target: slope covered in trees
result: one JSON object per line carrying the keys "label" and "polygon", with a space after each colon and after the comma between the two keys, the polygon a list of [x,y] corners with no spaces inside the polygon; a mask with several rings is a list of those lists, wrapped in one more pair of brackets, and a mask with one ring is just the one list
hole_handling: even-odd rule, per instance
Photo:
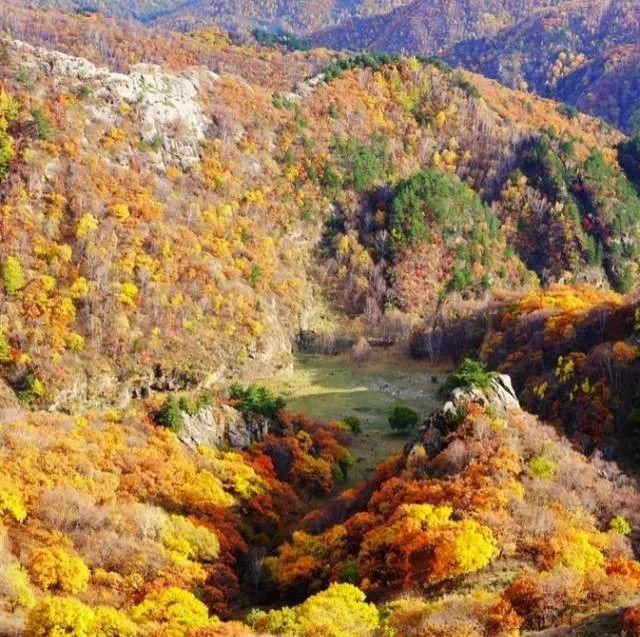
{"label": "slope covered in trees", "polygon": [[405,54],[440,55],[452,63],[497,79],[513,88],[525,88],[600,117],[629,132],[635,131],[640,124],[637,106],[639,89],[637,78],[639,25],[636,4],[631,0],[617,2],[561,0],[530,1],[492,0],[435,2],[431,0],[403,0],[296,2],[283,1],[258,3],[246,0],[167,2],[88,2],[41,0],[35,2],[24,0],[21,5],[53,8],[90,15],[97,11],[113,16],[132,19],[164,28],[190,32],[215,25],[233,29],[237,38],[247,40],[257,26],[259,38],[293,47],[308,48],[311,43],[336,49],[363,50]]}
{"label": "slope covered in trees", "polygon": [[[625,290],[634,288],[639,198],[618,165],[613,147],[622,136],[592,120],[427,60],[362,56],[334,61],[328,53],[284,51],[232,45],[217,32],[177,37],[158,50],[158,32],[127,26],[99,17],[59,16],[35,26],[42,13],[19,9],[4,26],[20,38],[80,53],[115,70],[96,67],[84,59],[9,40],[3,45],[2,90],[4,138],[2,192],[3,376],[23,400],[35,404],[115,401],[139,391],[209,382],[213,369],[220,376],[287,364],[292,336],[308,323],[324,297],[365,322],[367,331],[397,338],[415,317],[475,308],[490,291],[520,290],[588,274],[589,280]],[[268,87],[271,76],[276,86],[295,87],[295,94]],[[163,67],[134,64],[163,62]]]}
{"label": "slope covered in trees", "polygon": [[[633,552],[639,525],[637,487],[614,464],[580,454],[560,432],[589,452],[637,424],[637,303],[639,254],[638,143],[597,120],[431,59],[371,55],[339,56],[330,52],[234,43],[220,30],[204,29],[189,35],[170,34],[96,15],[66,15],[3,5],[0,98],[0,633],[33,637],[205,637],[260,634],[311,637],[465,636],[510,635],[557,626],[638,602],[640,567]],[[324,422],[286,412],[284,402],[258,385],[229,385],[230,378],[265,374],[290,363],[292,343],[301,331],[336,330],[335,315],[361,337],[353,354],[370,351],[364,335],[403,345],[411,327],[414,353],[463,359],[470,351],[511,374],[524,404],[557,427],[552,428],[520,408],[507,380],[468,360],[450,382],[463,387],[409,439],[397,437],[400,453],[382,464],[371,481],[337,494],[354,461],[348,449],[358,422]],[[397,405],[390,423],[414,426],[416,416]],[[636,630],[638,609],[623,615],[625,630]]]}
{"label": "slope covered in trees", "polygon": [[450,56],[451,60],[512,86],[526,86],[537,93],[568,103],[582,110],[599,116],[630,132],[637,130],[640,125],[640,115],[637,108],[639,86],[636,72],[639,53],[637,42],[640,31],[640,21],[636,4],[626,1],[612,3],[596,0],[589,2],[565,2],[558,7],[540,11],[492,37],[474,39],[457,45]]}
{"label": "slope covered in trees", "polygon": [[314,41],[335,48],[363,49],[428,55],[439,54],[452,63],[497,79],[507,85],[528,90],[566,102],[581,110],[601,117],[630,132],[640,126],[637,106],[639,90],[637,76],[639,24],[637,6],[631,1],[610,3],[602,0],[549,2],[428,2],[419,0],[398,8],[387,15],[365,17],[332,27],[314,35]]}

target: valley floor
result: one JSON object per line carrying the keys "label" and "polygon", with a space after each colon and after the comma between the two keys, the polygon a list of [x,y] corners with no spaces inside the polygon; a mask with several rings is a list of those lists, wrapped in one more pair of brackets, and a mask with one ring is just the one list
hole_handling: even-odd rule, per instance
{"label": "valley floor", "polygon": [[346,354],[334,356],[301,354],[296,357],[293,370],[282,372],[274,377],[258,381],[287,400],[287,410],[330,421],[355,416],[360,419],[363,429],[359,436],[355,436],[352,447],[355,463],[346,486],[350,487],[370,477],[377,465],[391,455],[400,452],[410,437],[393,433],[389,428],[388,415],[396,405],[404,405],[418,412],[422,420],[441,406],[442,400],[438,393],[446,374],[442,368],[437,369],[423,362],[414,360],[392,350],[374,350],[368,360],[358,363]]}

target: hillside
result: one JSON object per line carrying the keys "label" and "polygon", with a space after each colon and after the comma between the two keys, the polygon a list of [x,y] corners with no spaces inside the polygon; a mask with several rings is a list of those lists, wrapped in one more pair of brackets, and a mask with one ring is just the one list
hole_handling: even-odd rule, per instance
{"label": "hillside", "polygon": [[454,62],[495,78],[510,86],[527,86],[534,92],[567,102],[583,110],[604,118],[631,132],[638,127],[637,108],[638,84],[636,71],[639,51],[637,45],[640,29],[640,20],[635,2],[620,2],[612,3],[595,0],[590,2],[565,2],[559,7],[537,12],[493,37],[478,38],[458,44],[448,57]]}
{"label": "hillside", "polygon": [[210,26],[214,24],[227,28],[240,27],[246,29],[258,26],[272,30],[282,29],[301,34],[309,33],[330,24],[338,24],[350,18],[385,13],[408,2],[408,0],[323,0],[319,2],[288,0],[270,0],[264,3],[253,0],[225,0],[213,2],[206,0],[87,0],[21,0],[20,4],[28,8],[47,8],[70,13],[99,13],[117,18],[131,19],[147,24],[153,24],[189,31],[199,26]]}
{"label": "hillside", "polygon": [[[574,117],[557,106],[427,62],[360,57],[341,61],[320,52],[294,53],[231,44],[216,32],[194,37],[177,36],[158,49],[159,32],[123,25],[104,18],[57,16],[33,27],[41,14],[19,9],[3,25],[18,37],[71,52],[75,48],[93,62],[14,41],[5,43],[3,72],[6,162],[3,183],[3,378],[28,402],[70,407],[82,401],[118,402],[152,388],[209,384],[236,374],[252,374],[289,363],[292,338],[298,330],[312,328],[327,302],[361,323],[354,329],[401,339],[416,318],[469,310],[483,305],[489,292],[525,292],[539,284],[578,277],[624,290],[634,289],[640,201],[616,163],[612,145],[622,137],[585,116]],[[322,72],[327,80],[301,81],[305,74]],[[280,81],[298,92],[279,92]],[[88,29],[102,34],[99,47]],[[144,64],[164,61],[164,68]]]}
{"label": "hillside", "polygon": [[237,38],[248,39],[249,33],[256,27],[270,33],[291,32],[290,45],[305,48],[309,43],[338,50],[364,50],[404,54],[439,55],[451,63],[496,79],[510,87],[527,89],[603,118],[627,132],[637,130],[640,121],[637,107],[638,87],[637,76],[639,25],[635,3],[631,0],[612,3],[602,0],[546,0],[542,2],[506,0],[435,2],[428,0],[324,1],[319,3],[280,1],[257,3],[247,0],[168,2],[86,2],[42,0],[22,0],[21,5],[55,8],[70,12],[90,9],[112,16],[136,20],[162,28],[187,32],[216,25],[233,30]]}
{"label": "hillside", "polygon": [[[612,464],[584,458],[548,427],[520,409],[506,377],[475,376],[482,387],[469,385],[464,374],[450,401],[424,424],[415,440],[379,467],[374,478],[311,512],[300,504],[330,491],[350,464],[344,425],[326,425],[280,412],[269,421],[274,432],[242,452],[220,451],[205,445],[193,451],[182,446],[172,431],[156,426],[140,409],[70,417],[59,414],[14,412],[3,414],[0,496],[0,629],[3,635],[144,636],[210,637],[269,635],[375,637],[420,634],[512,635],[608,616],[607,628],[620,632],[620,620],[607,613],[639,602],[640,564],[633,559],[632,542],[638,527],[638,494],[633,483]],[[633,607],[622,616],[625,628],[637,628],[637,611]],[[252,408],[269,408],[268,397]]]}
{"label": "hillside", "polygon": [[638,128],[637,98],[639,89],[637,75],[639,24],[635,2],[608,3],[603,0],[591,0],[587,2],[517,2],[439,3],[418,1],[399,8],[389,14],[355,19],[314,34],[314,42],[338,49],[347,48],[429,55],[438,54],[451,63],[496,79],[509,86],[528,89],[538,94],[569,103],[581,110],[601,117],[628,131]]}
{"label": "hillside", "polygon": [[[0,636],[31,637],[508,637],[595,629],[599,636],[640,635],[640,493],[637,483],[640,416],[640,141],[587,114],[431,58],[339,53],[234,37],[211,25],[182,34],[115,17],[87,11],[76,14],[6,2],[0,8],[0,482]],[[326,10],[365,11],[359,3],[328,3]],[[516,19],[493,7],[501,25]],[[531,5],[509,3],[514,16]],[[157,4],[128,5],[152,13]]]}
{"label": "hillside", "polygon": [[314,42],[337,49],[366,49],[396,53],[432,55],[441,54],[458,42],[495,35],[541,8],[558,5],[558,0],[547,0],[543,2],[506,0],[485,0],[481,2],[414,0],[383,15],[357,18],[343,24],[320,31],[313,36]]}

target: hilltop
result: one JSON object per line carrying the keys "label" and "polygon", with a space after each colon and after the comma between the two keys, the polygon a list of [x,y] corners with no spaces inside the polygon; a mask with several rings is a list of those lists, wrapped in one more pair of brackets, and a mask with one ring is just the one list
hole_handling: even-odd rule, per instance
{"label": "hilltop", "polygon": [[632,1],[610,3],[605,0],[547,0],[543,2],[504,0],[437,2],[429,0],[403,0],[296,2],[285,1],[256,3],[249,0],[166,2],[88,2],[40,0],[23,0],[22,6],[51,8],[88,15],[96,12],[161,28],[188,33],[215,25],[232,31],[236,39],[250,41],[256,28],[258,37],[280,41],[293,48],[328,47],[335,50],[368,51],[430,56],[436,54],[451,63],[496,79],[509,86],[532,91],[600,117],[630,133],[638,128],[640,116],[636,107],[639,88],[637,76],[639,25],[636,7]]}

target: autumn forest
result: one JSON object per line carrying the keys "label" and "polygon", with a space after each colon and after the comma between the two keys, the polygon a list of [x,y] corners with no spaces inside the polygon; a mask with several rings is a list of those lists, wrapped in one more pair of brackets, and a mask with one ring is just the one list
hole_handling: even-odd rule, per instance
{"label": "autumn forest", "polygon": [[395,1],[321,2],[4,1],[0,7],[0,635],[10,637],[395,637],[640,636],[640,89],[635,62],[638,22],[633,3],[569,2],[453,2]]}

